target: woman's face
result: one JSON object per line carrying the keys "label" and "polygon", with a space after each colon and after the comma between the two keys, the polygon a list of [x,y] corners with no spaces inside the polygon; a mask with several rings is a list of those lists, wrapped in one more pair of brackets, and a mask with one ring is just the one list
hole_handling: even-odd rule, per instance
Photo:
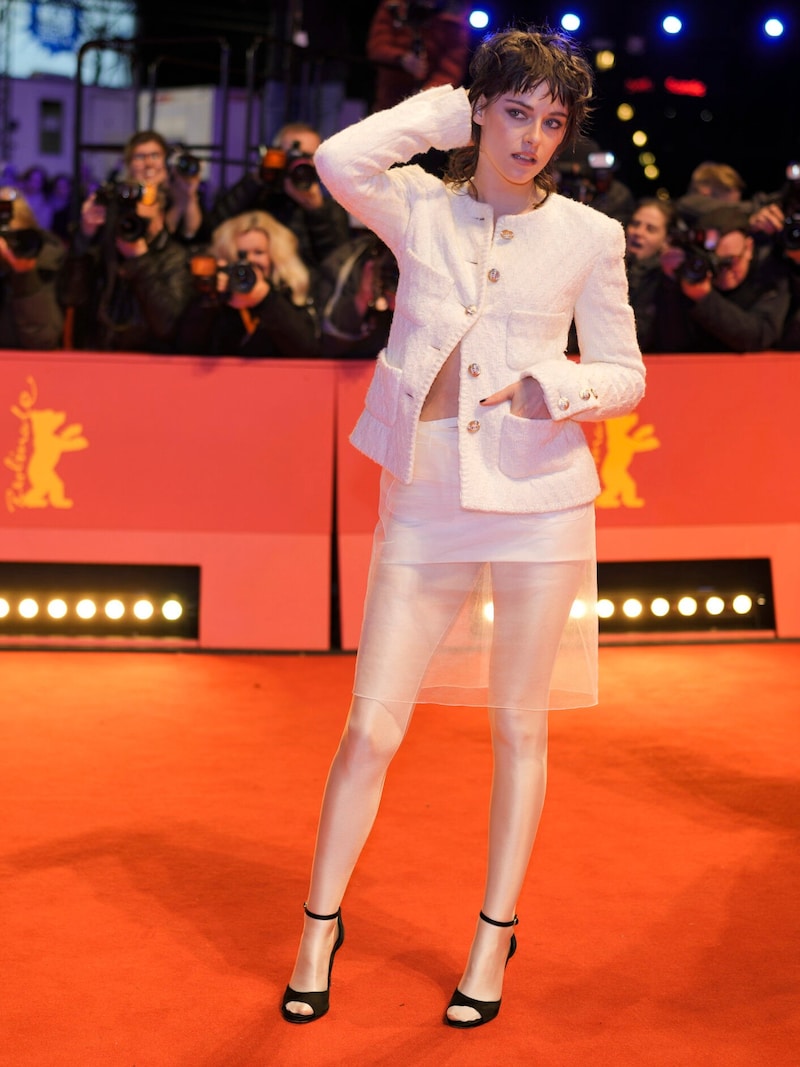
{"label": "woman's face", "polygon": [[269,279],[271,268],[270,245],[268,236],[263,230],[251,230],[236,237],[235,244],[237,253],[240,258],[246,258],[247,262],[260,269],[265,278]]}
{"label": "woman's face", "polygon": [[543,83],[527,93],[507,93],[487,104],[480,100],[473,117],[475,123],[481,126],[479,156],[475,177],[480,189],[529,185],[547,165],[562,142],[568,118],[567,106],[554,100],[547,85]]}
{"label": "woman's face", "polygon": [[626,244],[628,253],[638,259],[646,259],[659,253],[665,246],[667,239],[667,221],[663,213],[657,208],[651,205],[638,207],[626,228]]}

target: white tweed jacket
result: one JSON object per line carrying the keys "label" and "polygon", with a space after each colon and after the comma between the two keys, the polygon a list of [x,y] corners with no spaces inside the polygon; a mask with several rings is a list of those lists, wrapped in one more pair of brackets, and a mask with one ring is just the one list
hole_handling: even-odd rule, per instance
{"label": "white tweed jacket", "polygon": [[[493,218],[492,209],[415,165],[395,166],[430,148],[450,149],[470,142],[470,106],[465,90],[444,86],[418,93],[391,109],[374,114],[325,141],[314,156],[321,178],[334,197],[387,243],[399,263],[399,286],[388,345],[378,358],[364,409],[350,439],[355,446],[406,483],[413,479],[415,430],[428,391],[447,357],[460,345],[458,420],[461,504],[467,509],[504,512],[554,511],[589,503],[600,491],[596,468],[579,422],[604,420],[633,410],[643,395],[645,374],[627,294],[622,226],[592,208],[554,194],[535,212]],[[478,401],[526,375],[540,381],[552,420],[531,420],[510,415],[508,402],[484,409]],[[565,349],[574,316],[581,354],[579,363],[566,357]]]}

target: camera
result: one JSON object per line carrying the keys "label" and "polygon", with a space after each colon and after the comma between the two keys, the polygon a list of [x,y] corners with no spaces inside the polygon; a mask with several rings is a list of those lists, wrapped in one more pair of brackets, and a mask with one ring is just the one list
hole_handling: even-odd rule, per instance
{"label": "camera", "polygon": [[115,225],[115,237],[128,242],[134,242],[146,236],[149,224],[149,220],[140,216],[137,212],[137,203],[147,202],[145,196],[146,188],[138,183],[122,181],[110,181],[102,184],[95,191],[95,204],[107,207],[116,204],[117,214]]}
{"label": "camera", "polygon": [[263,182],[280,190],[284,176],[300,191],[306,191],[319,181],[312,156],[302,150],[296,140],[287,151],[277,147],[264,148],[260,164],[260,175]]}
{"label": "camera", "polygon": [[787,183],[782,198],[782,208],[785,216],[781,239],[784,248],[789,251],[795,251],[800,250],[800,163],[791,163],[787,166],[785,174]]}
{"label": "camera", "polygon": [[201,160],[197,157],[187,151],[182,151],[173,159],[172,166],[175,172],[182,177],[190,178],[195,177],[200,173],[201,165]]}
{"label": "camera", "polygon": [[562,160],[557,163],[556,168],[559,193],[581,203],[591,203],[598,194],[607,193],[613,180],[613,172],[616,166],[616,160],[613,152],[603,151],[590,151],[584,160]]}
{"label": "camera", "polygon": [[228,277],[228,285],[227,290],[228,294],[249,294],[258,282],[258,275],[254,268],[246,261],[246,252],[240,252],[238,262],[221,267],[220,271]]}
{"label": "camera", "polygon": [[0,235],[5,241],[12,254],[19,259],[35,259],[41,250],[43,243],[43,236],[39,230],[33,228],[11,229],[14,212],[14,196],[0,199]]}
{"label": "camera", "polygon": [[[205,303],[214,303],[227,300],[232,294],[246,294],[251,292],[257,283],[258,275],[256,271],[246,260],[246,253],[241,252],[236,263],[220,266],[212,255],[200,254],[193,256],[190,261],[190,268],[196,290]],[[221,293],[217,287],[217,274],[224,274],[228,279],[227,289]]]}
{"label": "camera", "polygon": [[685,254],[684,261],[676,272],[677,276],[692,284],[699,283],[710,275],[714,277],[726,265],[728,261],[718,256],[715,251],[717,239],[715,232],[705,230],[701,228],[679,225],[670,231],[668,240],[671,246],[682,249]]}

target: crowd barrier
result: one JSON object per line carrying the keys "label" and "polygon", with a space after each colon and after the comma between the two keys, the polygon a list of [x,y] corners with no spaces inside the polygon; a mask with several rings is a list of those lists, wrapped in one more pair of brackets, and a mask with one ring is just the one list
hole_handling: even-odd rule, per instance
{"label": "crowd barrier", "polygon": [[[331,646],[331,565],[335,548],[341,648],[356,647],[377,501],[379,470],[346,440],[361,407],[373,365],[365,361],[268,361],[69,352],[0,352],[0,445],[4,498],[0,514],[0,561],[191,565],[201,568],[198,647],[206,649],[321,650]],[[634,415],[584,426],[604,486],[597,502],[598,557],[602,562],[767,558],[771,561],[777,637],[800,638],[800,496],[796,488],[796,399],[800,390],[800,356],[781,352],[747,355],[663,355],[647,358],[648,394]]]}

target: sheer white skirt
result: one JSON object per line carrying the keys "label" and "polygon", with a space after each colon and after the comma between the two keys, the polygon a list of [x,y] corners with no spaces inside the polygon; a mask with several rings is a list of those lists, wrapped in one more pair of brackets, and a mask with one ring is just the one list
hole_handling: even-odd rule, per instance
{"label": "sheer white skirt", "polygon": [[523,514],[466,511],[459,503],[457,419],[419,423],[413,483],[404,486],[384,470],[353,693],[387,703],[429,703],[536,710],[589,706],[597,704],[597,642],[595,533],[593,504],[558,512]]}

